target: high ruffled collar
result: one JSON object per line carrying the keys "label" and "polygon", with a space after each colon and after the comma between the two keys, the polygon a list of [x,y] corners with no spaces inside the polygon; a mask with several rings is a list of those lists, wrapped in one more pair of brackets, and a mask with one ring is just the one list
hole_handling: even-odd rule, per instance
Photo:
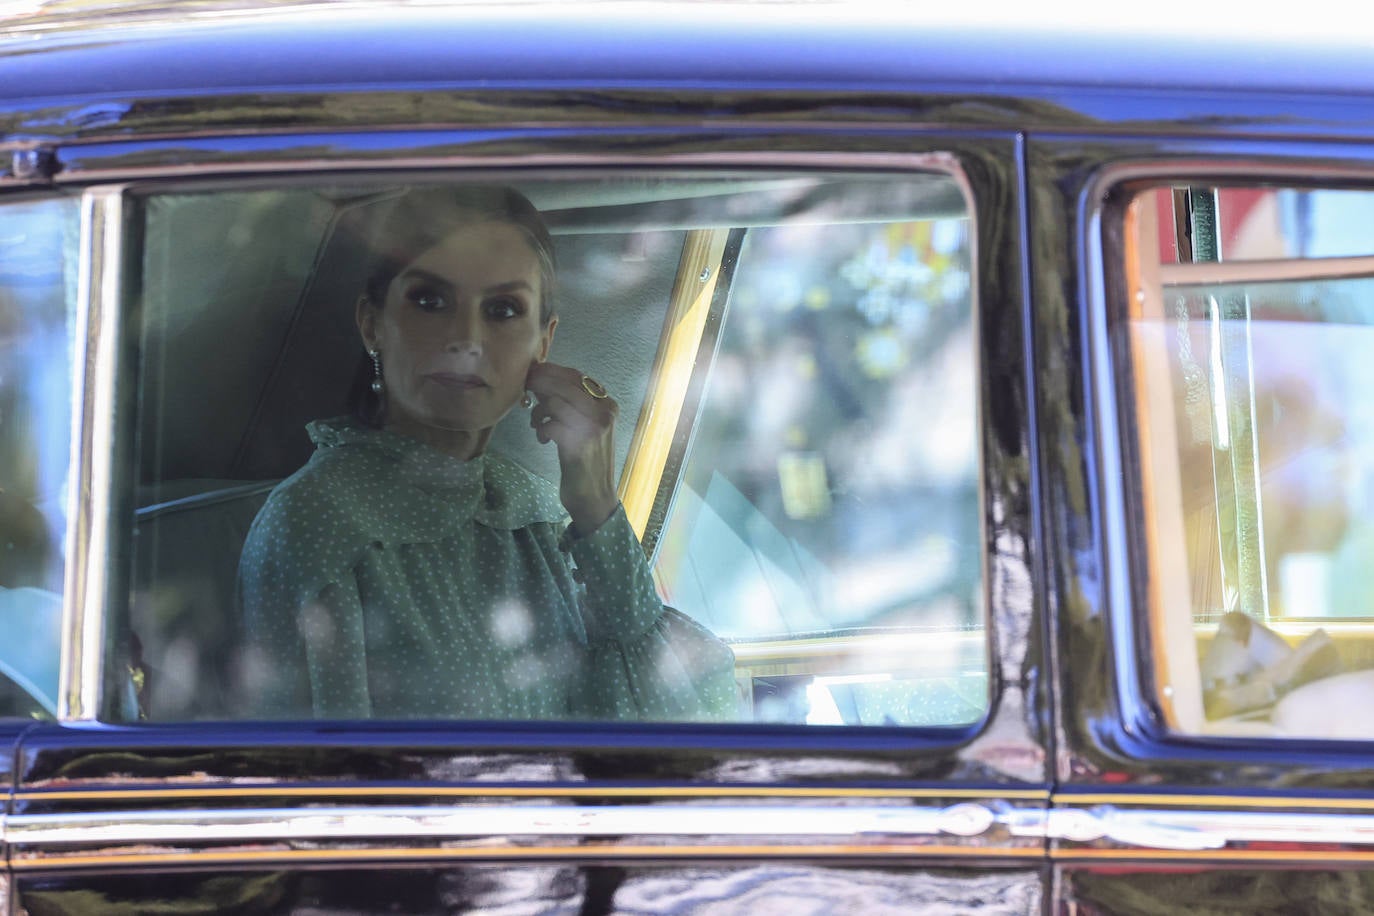
{"label": "high ruffled collar", "polygon": [[441,498],[450,513],[466,516],[491,527],[516,529],[535,522],[563,523],[568,519],[552,485],[502,456],[486,453],[464,462],[418,440],[386,430],[370,427],[349,416],[310,422],[306,430],[319,449],[356,448],[383,460],[395,477],[395,482]]}
{"label": "high ruffled collar", "polygon": [[403,482],[429,490],[465,490],[480,486],[484,476],[486,457],[485,453],[465,462],[415,439],[383,429],[371,428],[352,418],[341,417],[311,422],[306,428],[313,442],[320,447],[358,446],[383,453],[396,462],[396,469]]}

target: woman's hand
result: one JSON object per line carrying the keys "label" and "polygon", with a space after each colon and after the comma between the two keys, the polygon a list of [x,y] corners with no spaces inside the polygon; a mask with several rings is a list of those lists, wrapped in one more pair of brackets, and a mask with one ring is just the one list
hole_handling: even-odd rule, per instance
{"label": "woman's hand", "polygon": [[582,535],[591,534],[614,513],[619,502],[614,481],[614,425],[618,412],[617,402],[608,396],[597,397],[592,392],[605,392],[594,382],[584,386],[585,375],[578,370],[548,362],[532,364],[525,385],[538,400],[531,412],[531,423],[541,443],[553,442],[557,448],[561,471],[560,499],[571,516],[576,531]]}

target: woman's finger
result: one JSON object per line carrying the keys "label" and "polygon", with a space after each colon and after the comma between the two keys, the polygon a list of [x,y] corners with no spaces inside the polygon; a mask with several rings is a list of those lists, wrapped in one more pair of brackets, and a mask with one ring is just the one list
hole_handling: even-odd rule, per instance
{"label": "woman's finger", "polygon": [[618,405],[614,399],[608,396],[598,397],[589,389],[605,391],[593,384],[583,385],[584,374],[576,369],[546,362],[533,364],[527,376],[526,384],[530,391],[540,398],[560,397],[577,411],[600,422],[613,421],[618,414]]}
{"label": "woman's finger", "polygon": [[600,430],[587,418],[581,414],[563,399],[553,396],[537,403],[531,410],[530,426],[535,430],[540,443],[555,441],[561,446],[574,445],[578,439],[589,440],[595,437]]}
{"label": "woman's finger", "polygon": [[530,426],[537,431],[549,420],[551,415],[547,407],[541,403],[536,403],[530,410]]}
{"label": "woman's finger", "polygon": [[527,388],[537,395],[554,393],[560,391],[570,391],[575,387],[580,387],[581,373],[575,369],[552,362],[536,362],[531,364],[526,380]]}
{"label": "woman's finger", "polygon": [[604,410],[599,413],[585,409],[579,404],[555,393],[546,397],[540,403],[552,416],[579,428],[584,428],[589,432],[604,430],[613,424],[614,417]]}
{"label": "woman's finger", "polygon": [[565,451],[577,436],[567,425],[556,419],[550,418],[547,422],[536,429],[536,437],[541,444],[553,442],[559,451],[560,461],[564,457]]}
{"label": "woman's finger", "polygon": [[594,426],[606,426],[608,420],[614,419],[609,410],[604,407],[600,408],[590,407],[580,398],[575,395],[568,397],[563,394],[548,394],[540,402],[557,416],[567,416],[571,419],[575,415],[585,422],[590,423]]}

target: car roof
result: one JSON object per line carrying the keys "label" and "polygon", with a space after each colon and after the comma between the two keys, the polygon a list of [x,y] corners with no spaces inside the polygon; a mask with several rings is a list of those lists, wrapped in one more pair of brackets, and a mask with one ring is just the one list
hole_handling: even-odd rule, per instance
{"label": "car roof", "polygon": [[[1031,133],[1374,139],[1374,32],[1323,12],[1324,0],[1292,7],[1280,21],[1244,15],[1172,16],[1169,4],[1066,12],[1052,4],[931,10],[861,2],[381,2],[114,2],[17,0],[28,7],[0,21],[0,149],[121,143],[144,138],[206,138],[320,131],[628,123],[777,129],[783,124],[872,124],[897,129],[934,127]],[[61,159],[71,176],[92,167],[65,154]]]}
{"label": "car roof", "polygon": [[0,0],[0,69],[0,92],[10,100],[107,93],[171,93],[285,88],[350,89],[427,85],[480,86],[717,87],[891,91],[951,87],[1070,86],[1094,88],[1374,94],[1374,32],[1311,4],[1295,5],[1278,19],[1224,4],[1175,16],[1169,3],[1139,8],[1054,4],[961,5],[957,10],[928,9],[932,4],[773,2],[552,2],[462,3],[407,2],[234,2],[111,2]]}

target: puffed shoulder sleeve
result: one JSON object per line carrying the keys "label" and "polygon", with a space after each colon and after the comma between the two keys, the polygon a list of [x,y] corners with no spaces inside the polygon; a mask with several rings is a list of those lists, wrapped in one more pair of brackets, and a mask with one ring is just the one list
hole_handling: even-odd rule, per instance
{"label": "puffed shoulder sleeve", "polygon": [[238,575],[238,596],[243,637],[248,649],[244,671],[240,713],[251,718],[304,718],[312,715],[304,645],[297,622],[297,606],[289,561],[282,552],[274,504],[270,499],[250,529],[240,560]]}
{"label": "puffed shoulder sleeve", "polygon": [[255,718],[363,717],[369,714],[361,605],[356,582],[316,557],[324,543],[310,522],[318,516],[303,511],[291,492],[275,492],[255,520],[246,541],[239,565],[238,592],[245,641],[249,648],[242,713]]}
{"label": "puffed shoulder sleeve", "polygon": [[598,530],[582,538],[566,531],[559,544],[572,558],[575,578],[583,585],[582,608],[589,644],[587,673],[574,703],[575,713],[599,719],[632,719],[670,721],[728,721],[735,718],[737,707],[733,652],[697,621],[661,603],[641,546],[621,506]]}

